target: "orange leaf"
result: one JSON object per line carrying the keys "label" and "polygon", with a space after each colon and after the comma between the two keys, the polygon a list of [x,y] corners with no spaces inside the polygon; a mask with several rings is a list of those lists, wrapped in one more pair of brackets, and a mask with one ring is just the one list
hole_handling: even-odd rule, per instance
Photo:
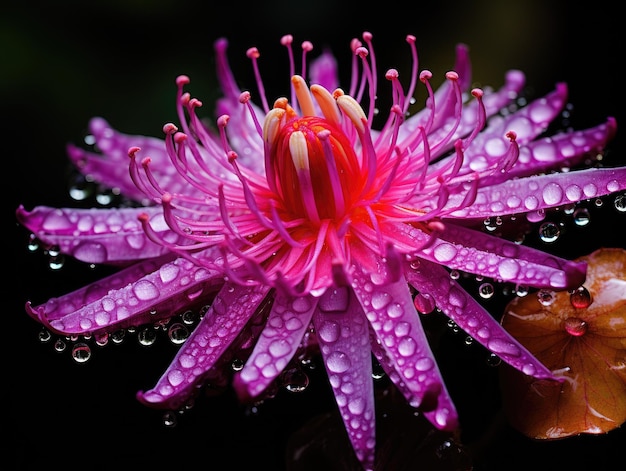
{"label": "orange leaf", "polygon": [[503,327],[558,376],[562,375],[564,381],[536,380],[508,366],[503,366],[500,378],[504,411],[511,425],[527,436],[536,439],[557,439],[579,434],[601,434],[616,428],[626,421],[626,249],[603,248],[577,260],[588,262],[587,277],[584,286],[573,292],[555,292],[543,290],[511,301],[506,308],[502,321]]}

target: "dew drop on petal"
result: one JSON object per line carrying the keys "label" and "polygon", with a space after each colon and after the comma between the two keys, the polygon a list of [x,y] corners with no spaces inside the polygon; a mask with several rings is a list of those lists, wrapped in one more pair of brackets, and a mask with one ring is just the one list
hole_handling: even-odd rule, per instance
{"label": "dew drop on petal", "polygon": [[551,205],[556,205],[562,201],[563,195],[563,190],[558,184],[554,183],[550,183],[544,187],[542,194],[543,199],[546,204]]}
{"label": "dew drop on petal", "polygon": [[564,325],[566,332],[571,335],[576,337],[584,335],[586,333],[588,325],[585,321],[579,318],[574,317],[570,317],[565,320]]}
{"label": "dew drop on petal", "polygon": [[398,344],[398,351],[403,357],[408,357],[414,354],[417,348],[415,341],[410,337],[403,337]]}
{"label": "dew drop on petal", "polygon": [[488,341],[487,348],[492,352],[498,354],[506,354],[510,356],[519,356],[521,353],[520,349],[514,344],[510,342],[503,339],[497,338]]}
{"label": "dew drop on petal", "polygon": [[338,351],[333,351],[327,358],[326,363],[328,370],[334,373],[342,373],[348,370],[351,366],[351,362],[349,358],[345,353]]}
{"label": "dew drop on petal", "polygon": [[540,304],[544,306],[548,306],[552,304],[555,300],[556,299],[555,294],[552,290],[542,289],[537,292],[537,298]]}
{"label": "dew drop on petal", "polygon": [[329,321],[325,321],[319,328],[317,333],[322,341],[329,343],[335,342],[339,337],[340,333],[340,329],[338,323]]}
{"label": "dew drop on petal", "polygon": [[507,259],[503,261],[498,265],[498,272],[500,277],[505,281],[513,279],[517,276],[520,270],[519,263],[515,260],[511,259]]}
{"label": "dew drop on petal", "polygon": [[452,244],[448,243],[441,243],[434,248],[434,256],[437,261],[442,263],[450,261],[454,259],[457,254],[457,249]]}
{"label": "dew drop on petal", "polygon": [[570,302],[573,307],[579,309],[584,309],[589,307],[592,302],[592,297],[590,293],[584,286],[580,287],[570,294]]}
{"label": "dew drop on petal", "polygon": [[133,285],[133,292],[137,297],[139,299],[143,301],[154,299],[159,296],[159,291],[157,287],[151,282],[147,280],[141,280]]}

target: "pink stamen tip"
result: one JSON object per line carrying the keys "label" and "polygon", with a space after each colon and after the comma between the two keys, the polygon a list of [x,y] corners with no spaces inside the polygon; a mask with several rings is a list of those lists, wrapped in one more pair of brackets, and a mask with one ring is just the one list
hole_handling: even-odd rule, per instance
{"label": "pink stamen tip", "polygon": [[230,118],[230,116],[225,114],[225,115],[220,116],[217,120],[217,123],[219,127],[226,127],[227,124]]}
{"label": "pink stamen tip", "polygon": [[162,202],[162,203],[167,204],[171,203],[172,199],[172,195],[169,193],[164,193],[161,198]]}
{"label": "pink stamen tip", "polygon": [[308,41],[304,41],[302,44],[302,49],[307,52],[310,52],[312,49],[313,51],[313,46],[312,42]]}
{"label": "pink stamen tip", "polygon": [[407,43],[411,44],[416,42],[416,37],[413,35],[407,35],[406,38]]}
{"label": "pink stamen tip", "polygon": [[128,149],[128,156],[131,158],[135,158],[135,154],[139,151],[141,150],[141,148],[136,146],[133,146]]}
{"label": "pink stamen tip", "polygon": [[456,81],[459,78],[457,73],[453,71],[450,71],[446,73],[446,78],[450,80]]}
{"label": "pink stamen tip", "polygon": [[365,31],[362,36],[365,41],[371,41],[373,37],[373,36],[371,32]]}
{"label": "pink stamen tip", "polygon": [[168,123],[163,126],[163,132],[166,134],[174,134],[179,129],[172,123]]}
{"label": "pink stamen tip", "polygon": [[241,93],[239,97],[239,102],[243,104],[250,102],[251,96],[250,92],[246,91],[245,91]]}
{"label": "pink stamen tip", "polygon": [[231,151],[228,152],[227,155],[229,162],[231,163],[236,160],[238,156],[236,152],[231,150]]}
{"label": "pink stamen tip", "polygon": [[356,38],[354,38],[351,40],[350,47],[353,52],[355,52],[362,45],[361,41]]}
{"label": "pink stamen tip", "polygon": [[398,104],[394,104],[391,108],[391,112],[398,115],[398,116],[402,116],[403,114],[402,109]]}
{"label": "pink stamen tip", "polygon": [[180,75],[176,78],[176,82],[177,86],[181,87],[190,83],[190,79],[188,76],[184,75]]}
{"label": "pink stamen tip", "polygon": [[151,157],[146,157],[142,159],[141,164],[144,168],[145,167],[149,166],[152,161]]}
{"label": "pink stamen tip", "polygon": [[361,56],[359,57],[363,58],[367,57],[368,53],[368,52],[367,48],[361,46],[357,48],[356,47],[355,54]]}
{"label": "pink stamen tip", "polygon": [[291,34],[287,34],[282,37],[280,41],[281,45],[286,46],[292,44],[293,40],[293,36]]}
{"label": "pink stamen tip", "polygon": [[138,215],[138,220],[144,223],[147,223],[149,220],[149,215],[146,213],[142,213]]}
{"label": "pink stamen tip", "polygon": [[191,108],[197,108],[202,106],[202,101],[199,100],[195,98],[193,98],[188,103]]}
{"label": "pink stamen tip", "polygon": [[260,57],[260,53],[258,49],[255,47],[250,47],[246,52],[247,57],[252,59],[256,59]]}
{"label": "pink stamen tip", "polygon": [[185,106],[190,100],[191,98],[190,94],[186,92],[187,93],[182,94],[180,100],[181,105]]}
{"label": "pink stamen tip", "polygon": [[419,76],[420,81],[425,82],[431,79],[433,75],[431,71],[429,70],[425,70],[421,72]]}
{"label": "pink stamen tip", "polygon": [[476,98],[482,98],[484,94],[483,90],[478,88],[474,88],[473,90],[472,88],[471,94]]}
{"label": "pink stamen tip", "polygon": [[512,141],[512,142],[516,140],[517,136],[517,134],[516,132],[511,130],[506,133],[506,137]]}
{"label": "pink stamen tip", "polygon": [[181,132],[176,132],[174,135],[174,142],[178,144],[185,141],[187,139],[187,135],[185,133]]}
{"label": "pink stamen tip", "polygon": [[385,78],[389,80],[395,79],[399,77],[399,73],[397,69],[393,69],[393,68],[387,71],[385,75]]}

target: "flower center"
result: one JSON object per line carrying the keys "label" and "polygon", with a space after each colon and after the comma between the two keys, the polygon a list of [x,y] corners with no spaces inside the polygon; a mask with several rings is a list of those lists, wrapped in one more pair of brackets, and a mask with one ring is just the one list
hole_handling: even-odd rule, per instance
{"label": "flower center", "polygon": [[347,213],[362,191],[364,182],[358,159],[353,149],[353,145],[340,126],[325,117],[311,115],[307,116],[299,116],[284,102],[278,102],[279,106],[274,108],[268,115],[265,125],[265,136],[268,147],[267,175],[288,214],[296,218],[305,218],[318,225],[323,220],[339,222]]}

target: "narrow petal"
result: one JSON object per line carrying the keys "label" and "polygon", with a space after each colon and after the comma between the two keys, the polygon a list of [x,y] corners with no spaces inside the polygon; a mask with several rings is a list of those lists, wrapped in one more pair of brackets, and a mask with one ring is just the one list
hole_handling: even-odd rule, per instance
{"label": "narrow petal", "polygon": [[372,370],[372,361],[367,322],[361,306],[351,291],[345,288],[344,304],[339,308],[336,301],[320,300],[319,307],[315,312],[313,320],[321,352],[335,397],[348,434],[358,459],[362,463],[365,470],[373,470],[375,447],[375,412]]}
{"label": "narrow petal", "polygon": [[145,392],[137,392],[137,399],[150,406],[159,408],[176,409],[185,403],[193,394],[196,385],[202,383],[205,376],[240,334],[267,294],[269,288],[261,286],[251,287],[244,287],[228,283],[219,291],[209,309],[190,337],[183,345],[165,372],[153,388]]}
{"label": "narrow petal", "polygon": [[413,253],[415,256],[455,269],[489,277],[496,280],[536,287],[547,287],[555,289],[575,289],[583,283],[585,275],[585,264],[570,261],[484,233],[452,224],[446,222],[437,234],[427,234],[417,228],[407,229],[399,226],[399,231],[405,231],[409,237],[413,238],[416,247],[425,247]]}
{"label": "narrow petal", "polygon": [[435,300],[437,307],[473,338],[503,360],[524,373],[540,379],[550,378],[556,379],[551,372],[514,338],[475,300],[455,282],[444,268],[433,263],[422,260],[416,268],[414,263],[406,272],[408,282],[422,294],[427,293]]}
{"label": "narrow petal", "polygon": [[309,326],[313,312],[317,304],[317,298],[308,295],[300,297],[291,296],[278,289],[268,319],[256,344],[253,351],[242,370],[235,376],[233,384],[239,396],[243,400],[256,397],[264,391],[267,387],[284,369],[292,358],[299,346],[306,330]]}
{"label": "narrow petal", "polygon": [[60,252],[87,263],[106,264],[117,264],[161,256],[169,252],[166,248],[149,240],[142,228],[137,216],[143,213],[150,215],[152,226],[158,231],[170,231],[161,216],[162,211],[161,207],[135,208],[101,208],[88,209],[58,208],[39,206],[28,212],[21,205],[16,212],[17,220],[47,246],[56,246]]}
{"label": "narrow petal", "polygon": [[[511,179],[498,184],[478,189],[475,203],[462,209],[453,212],[446,217],[459,218],[485,218],[498,215],[502,216],[551,208],[574,203],[588,199],[600,197],[626,189],[626,168],[594,168],[564,173],[557,173],[521,178]],[[462,195],[452,195],[445,206],[452,208],[460,203]]]}
{"label": "narrow petal", "polygon": [[452,404],[412,300],[406,280],[402,277],[397,281],[379,285],[373,283],[371,275],[364,271],[354,271],[352,284],[355,293],[378,340],[384,348],[398,375],[402,390],[407,389],[413,393],[409,401],[412,405],[434,413],[431,417],[435,426],[441,429],[453,430],[457,425],[457,415],[455,410],[449,408]]}
{"label": "narrow petal", "polygon": [[174,259],[171,255],[158,259],[143,261],[66,295],[48,300],[45,304],[34,307],[27,304],[27,312],[53,331],[64,335],[109,333],[122,328],[144,324],[151,324],[162,318],[170,317],[191,304],[206,300],[223,281],[223,277],[215,271],[209,271],[196,265],[185,259]]}

